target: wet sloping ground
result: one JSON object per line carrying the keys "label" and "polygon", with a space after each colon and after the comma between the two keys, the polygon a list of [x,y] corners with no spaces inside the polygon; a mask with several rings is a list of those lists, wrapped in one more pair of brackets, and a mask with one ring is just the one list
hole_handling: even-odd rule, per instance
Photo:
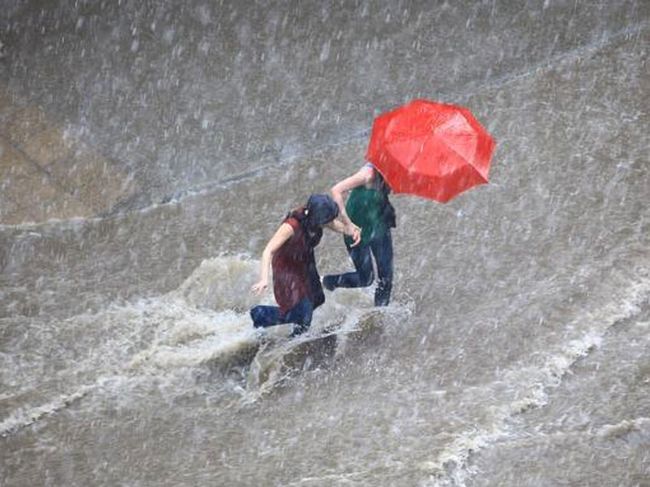
{"label": "wet sloping ground", "polygon": [[209,185],[258,168],[263,159],[279,160],[298,155],[304,157],[329,144],[365,137],[375,114],[416,96],[456,102],[466,94],[482,91],[486,86],[554,62],[573,51],[604,42],[616,35],[634,35],[635,28],[650,17],[650,8],[646,1],[594,2],[544,1],[522,5],[499,1],[469,2],[320,2],[316,0],[284,2],[106,2],[72,1],[50,2],[17,0],[0,13],[4,28],[0,76],[10,93],[44,107],[48,115],[115,165],[115,171],[129,175],[139,190],[114,208],[116,212],[158,202],[189,189]]}
{"label": "wet sloping ground", "polygon": [[42,108],[29,101],[11,94],[0,84],[0,173],[2,180],[0,199],[0,224],[22,224],[103,215],[108,213],[136,191],[132,179],[111,161],[70,133],[67,127],[49,117]]}
{"label": "wet sloping ground", "polygon": [[[495,1],[475,8],[491,12],[481,44],[473,44],[469,32],[481,33],[467,6],[422,10],[421,24],[407,14],[396,36],[420,41],[425,53],[442,53],[441,63],[457,60],[471,79],[462,87],[450,82],[418,94],[415,83],[382,84],[371,74],[366,89],[392,99],[420,95],[467,104],[499,142],[490,182],[445,205],[402,196],[394,198],[399,220],[395,231],[396,277],[394,307],[364,330],[347,329],[333,349],[327,338],[315,349],[286,341],[277,329],[277,350],[288,347],[278,360],[248,327],[246,309],[257,301],[245,292],[255,276],[255,260],[285,212],[313,191],[323,191],[362,164],[365,137],[318,139],[305,153],[251,157],[242,162],[243,173],[214,166],[220,177],[195,185],[178,173],[166,183],[177,188],[177,199],[110,216],[1,226],[0,321],[2,482],[8,485],[154,484],[159,485],[644,485],[648,476],[648,303],[650,297],[648,119],[650,25],[642,3],[608,4],[547,3],[512,13]],[[329,294],[327,307],[316,312],[319,327],[365,321],[371,290]],[[327,234],[317,252],[322,273],[350,268],[339,237]],[[458,51],[441,49],[452,38],[478,49],[476,72],[466,66]],[[449,39],[436,31],[428,45],[423,24],[450,15]],[[521,42],[492,51],[488,42],[516,29]],[[162,169],[146,165],[136,178],[170,168],[162,157]],[[88,121],[89,140],[115,136],[109,129],[100,136]],[[494,76],[477,76],[482,62],[495,66]],[[400,50],[378,44],[377,51],[388,58]],[[345,130],[357,123],[340,107]],[[152,181],[141,204],[162,188]],[[259,395],[260,380],[270,377],[272,386]],[[365,35],[342,30],[342,42]],[[325,58],[334,60],[339,52],[333,43]],[[305,32],[320,32],[315,23],[306,23]],[[281,128],[290,132],[300,113]],[[191,172],[202,166],[177,163]],[[337,103],[350,95],[343,87]],[[536,11],[546,22],[533,22]]]}
{"label": "wet sloping ground", "polygon": [[[648,332],[649,307],[647,303],[630,317],[615,323],[594,345],[588,356],[578,361],[550,396],[545,406],[517,417],[512,426],[513,434],[472,459],[473,470],[478,473],[468,485],[539,485],[545,483],[591,485],[645,485],[650,474],[650,460],[647,453],[650,440],[650,370]],[[619,474],[618,480],[613,480],[612,472]],[[606,373],[615,369],[616,374]]]}

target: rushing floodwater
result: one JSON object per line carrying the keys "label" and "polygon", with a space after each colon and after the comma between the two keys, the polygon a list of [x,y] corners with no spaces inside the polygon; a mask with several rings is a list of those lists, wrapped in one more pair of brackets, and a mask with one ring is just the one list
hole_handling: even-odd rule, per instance
{"label": "rushing floodwater", "polygon": [[[7,91],[41,106],[71,133],[99,150],[135,184],[131,197],[95,217],[0,226],[0,483],[4,485],[252,485],[297,486],[569,485],[646,486],[650,481],[650,167],[648,155],[650,11],[646,2],[546,2],[515,8],[508,2],[454,3],[344,3],[328,8],[316,2],[262,4],[63,2],[57,8],[36,2],[10,2],[5,13],[0,79]],[[380,312],[372,308],[372,290],[337,290],[316,313],[311,336],[289,342],[281,326],[262,342],[251,327],[247,309],[260,301],[249,293],[263,246],[288,210],[361,166],[373,113],[418,95],[468,105],[498,142],[489,182],[444,205],[407,196],[393,197],[399,221],[394,233],[396,277],[393,304]],[[327,233],[316,253],[322,275],[350,267],[341,238]]]}

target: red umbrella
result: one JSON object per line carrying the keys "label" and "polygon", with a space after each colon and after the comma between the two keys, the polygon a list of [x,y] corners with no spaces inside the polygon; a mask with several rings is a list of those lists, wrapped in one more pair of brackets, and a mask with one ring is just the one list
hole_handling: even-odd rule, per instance
{"label": "red umbrella", "polygon": [[488,173],[495,144],[491,136],[466,108],[450,104],[445,104],[424,100],[415,100],[403,106],[379,116],[374,121],[366,158],[375,165],[395,193],[409,193],[442,202],[446,202],[471,187],[488,182]]}

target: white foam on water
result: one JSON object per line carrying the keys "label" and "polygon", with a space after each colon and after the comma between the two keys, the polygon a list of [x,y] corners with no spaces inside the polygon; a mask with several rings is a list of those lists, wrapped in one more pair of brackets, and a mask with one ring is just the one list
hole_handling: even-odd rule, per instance
{"label": "white foam on water", "polygon": [[[187,381],[188,374],[201,369],[209,369],[213,364],[241,366],[240,354],[254,353],[260,342],[259,332],[253,328],[248,309],[257,304],[274,304],[271,292],[260,298],[250,293],[250,287],[257,278],[259,262],[240,255],[236,256],[222,256],[204,260],[178,288],[161,296],[134,301],[124,305],[114,305],[97,313],[77,315],[58,325],[56,330],[86,330],[90,333],[101,333],[97,348],[80,357],[60,357],[66,367],[57,380],[73,392],[58,395],[52,399],[45,399],[38,404],[25,404],[10,412],[0,424],[0,434],[7,434],[29,425],[59,410],[93,392],[109,390],[102,386],[78,384],[80,380],[86,383],[106,377],[121,377],[126,380],[135,376],[153,376],[164,383],[182,383],[179,394],[192,388],[202,387]],[[368,290],[344,290],[327,294],[327,302],[315,311],[311,329],[304,338],[327,331],[333,326],[344,332],[354,329],[362,312],[372,308],[372,297]],[[290,324],[266,329],[264,334],[289,342]],[[40,390],[44,378],[35,376],[25,384],[28,390]],[[124,381],[118,380],[114,383],[124,385]]]}
{"label": "white foam on water", "polygon": [[[196,308],[203,309],[211,309],[216,311],[231,310],[246,311],[256,304],[260,304],[260,299],[251,293],[250,289],[258,277],[259,262],[251,259],[244,255],[236,256],[221,256],[204,260],[177,289],[168,294],[165,298],[177,298]],[[266,294],[262,304],[269,304],[273,301],[270,293]]]}
{"label": "white foam on water", "polygon": [[125,389],[130,388],[130,394],[140,385],[151,386],[151,382],[145,377],[130,377],[126,375],[106,375],[98,377],[93,383],[80,385],[72,392],[58,395],[48,401],[37,405],[27,404],[17,408],[8,415],[0,424],[0,437],[10,436],[18,431],[67,408],[83,399],[92,397],[102,393],[99,400],[103,402],[107,395],[120,404],[125,404],[129,402],[130,398],[128,394],[124,394]]}
{"label": "white foam on water", "polygon": [[650,432],[650,418],[646,417],[641,417],[637,418],[624,420],[616,424],[609,424],[601,426],[596,432],[597,436],[610,439],[623,437],[635,431],[646,431]]}
{"label": "white foam on water", "polygon": [[218,357],[225,353],[246,345],[255,340],[253,330],[249,329],[246,316],[232,312],[212,312],[194,313],[190,309],[181,313],[177,321],[164,316],[163,327],[159,329],[155,340],[150,347],[136,354],[129,363],[129,369],[134,370],[151,366],[165,369],[196,366]]}
{"label": "white foam on water", "polygon": [[[323,307],[318,309],[319,317],[315,318],[309,331],[293,339],[271,345],[268,349],[264,344],[253,359],[248,373],[247,388],[242,394],[242,400],[245,405],[254,402],[264,395],[272,391],[279,384],[290,377],[283,365],[283,358],[296,347],[315,338],[321,338],[331,335],[337,335],[336,355],[344,354],[346,334],[359,330],[359,322],[367,309],[343,306],[331,298]],[[339,293],[338,296],[345,296],[346,291]],[[268,376],[262,379],[262,375]]]}
{"label": "white foam on water", "polygon": [[[35,399],[8,412],[0,424],[0,434],[8,434],[66,407],[98,388],[92,382],[108,376],[125,378],[140,374],[157,374],[158,378],[174,380],[174,370],[185,369],[204,364],[215,358],[251,344],[255,337],[246,309],[254,299],[248,297],[249,284],[254,281],[257,263],[242,256],[224,256],[204,261],[176,290],[158,297],[138,300],[124,305],[113,305],[102,311],[91,314],[85,313],[52,325],[58,334],[94,333],[98,335],[86,352],[70,351],[68,356],[57,357],[57,361],[62,363],[55,377],[41,377],[42,370],[48,364],[35,364],[33,376],[24,378],[24,387],[14,393],[13,397],[31,391],[45,397],[49,392],[43,387],[44,381],[57,380],[56,389],[72,391],[41,400],[35,405]],[[56,353],[65,354],[65,348],[59,347]],[[68,339],[61,335],[60,342]]]}
{"label": "white foam on water", "polygon": [[22,428],[30,425],[49,415],[50,415],[66,407],[85,396],[95,387],[93,386],[84,386],[74,392],[69,394],[63,394],[43,404],[36,406],[26,405],[15,410],[5,419],[0,424],[0,436],[7,436]]}
{"label": "white foam on water", "polygon": [[[148,348],[135,355],[128,365],[131,370],[146,370],[150,373],[156,368],[169,370],[180,367],[196,367],[224,360],[259,344],[260,331],[254,330],[248,309],[257,304],[274,304],[269,293],[261,299],[248,292],[257,275],[258,262],[249,260],[243,256],[232,257],[220,257],[204,261],[180,287],[167,295],[140,303],[143,308],[139,315],[146,315],[146,320],[156,323],[156,337]],[[343,330],[354,325],[356,316],[370,303],[367,293],[357,290],[342,290],[328,295],[326,303],[315,311],[312,325],[306,337],[318,333],[335,324]],[[281,325],[263,330],[265,335],[277,338],[288,337],[291,325]]]}
{"label": "white foam on water", "polygon": [[[164,370],[163,375],[176,368],[200,366],[218,358],[255,344],[257,337],[247,310],[261,300],[252,295],[249,290],[256,277],[259,263],[244,256],[222,256],[205,260],[195,270],[178,288],[165,295],[136,303],[130,306],[145,324],[154,330],[154,337],[149,346],[134,354],[127,366],[128,370],[152,373],[156,369]],[[261,301],[270,305],[270,296],[265,296]]]}
{"label": "white foam on water", "polygon": [[[568,373],[575,362],[600,345],[607,330],[617,323],[638,313],[640,305],[650,297],[650,278],[644,277],[632,284],[620,294],[620,298],[607,303],[595,311],[589,311],[570,323],[567,328],[576,330],[576,338],[550,349],[543,353],[541,360],[536,360],[536,365],[518,367],[503,371],[501,381],[517,388],[515,398],[507,402],[489,408],[490,415],[486,426],[480,427],[462,432],[433,460],[421,463],[419,468],[431,475],[426,485],[441,486],[460,486],[465,485],[466,480],[477,473],[470,463],[470,458],[472,454],[497,442],[511,439],[514,434],[509,425],[512,418],[530,409],[543,407],[549,402],[548,390],[559,386],[564,376]],[[475,400],[477,396],[489,396],[496,384],[492,383],[478,388],[470,388],[465,391],[467,399],[460,400],[459,404]],[[602,429],[607,434],[625,429],[630,426],[625,423]],[[639,425],[645,425],[645,418],[641,418]]]}

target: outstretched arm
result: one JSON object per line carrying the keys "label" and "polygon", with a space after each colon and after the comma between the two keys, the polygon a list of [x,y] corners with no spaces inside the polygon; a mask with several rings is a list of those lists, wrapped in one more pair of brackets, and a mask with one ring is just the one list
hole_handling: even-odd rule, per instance
{"label": "outstretched arm", "polygon": [[263,251],[260,266],[260,274],[258,282],[252,286],[251,291],[259,296],[268,288],[269,280],[269,273],[271,261],[273,256],[282,245],[293,236],[294,232],[293,228],[287,223],[283,223],[269,241]]}
{"label": "outstretched arm", "polygon": [[334,185],[330,190],[333,198],[339,207],[341,220],[345,226],[355,226],[351,221],[346,211],[345,207],[344,198],[349,191],[357,187],[368,184],[374,179],[374,168],[367,166],[363,166],[358,172]]}
{"label": "outstretched arm", "polygon": [[361,240],[361,231],[356,225],[352,224],[346,226],[342,221],[337,218],[325,225],[327,227],[332,230],[349,236],[353,239],[353,243],[351,246],[353,247],[359,244]]}

